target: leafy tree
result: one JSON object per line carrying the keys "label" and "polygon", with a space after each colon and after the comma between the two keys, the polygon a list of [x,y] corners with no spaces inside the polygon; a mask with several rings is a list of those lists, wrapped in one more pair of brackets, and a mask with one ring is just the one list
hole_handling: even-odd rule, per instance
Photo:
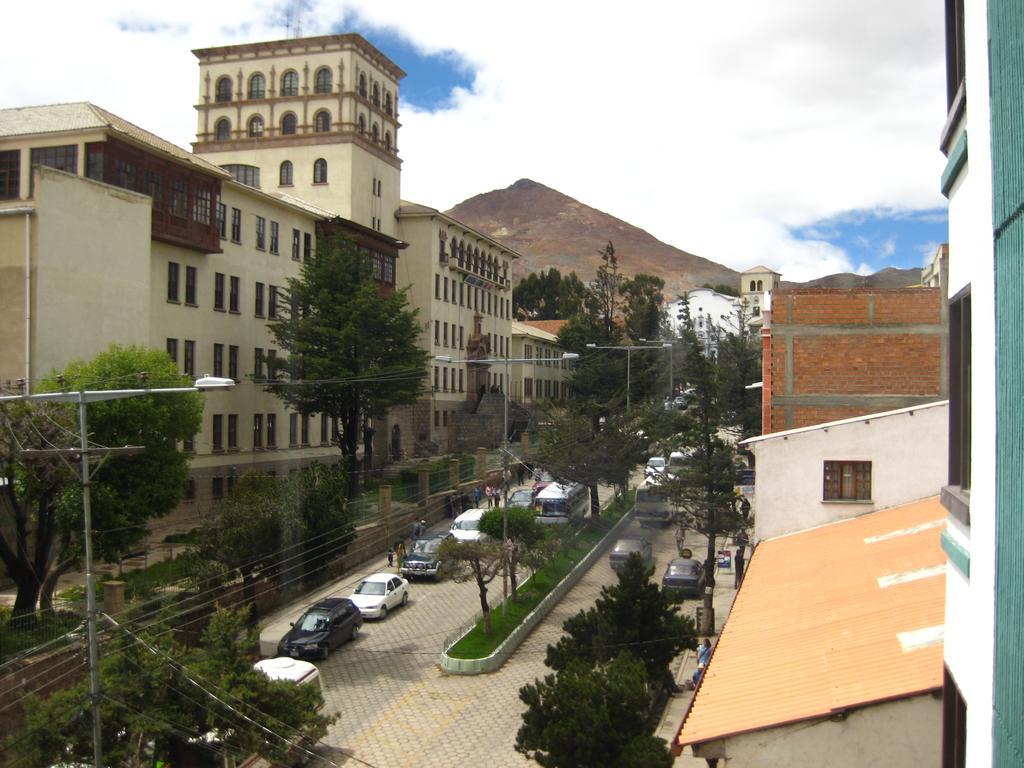
{"label": "leafy tree", "polygon": [[615,585],[603,587],[594,607],[570,617],[562,626],[566,633],[554,646],[549,646],[545,664],[556,670],[566,669],[576,660],[582,660],[592,666],[604,664],[618,656],[624,650],[628,650],[641,661],[646,671],[646,679],[658,685],[673,687],[674,681],[668,666],[681,650],[696,648],[694,625],[691,617],[679,615],[679,606],[654,583],[649,581],[654,569],[644,565],[638,554],[630,556]]}
{"label": "leafy tree", "polygon": [[392,406],[414,403],[419,397],[425,377],[428,353],[419,344],[418,311],[410,306],[404,289],[383,294],[373,276],[371,259],[352,239],[329,235],[319,240],[316,253],[303,263],[299,279],[289,279],[277,320],[267,323],[278,344],[288,353],[287,359],[277,359],[271,374],[281,381],[270,388],[293,409],[303,413],[322,413],[338,420],[342,428],[335,438],[347,463],[350,498],[359,493],[356,457],[365,418],[384,415]]}
{"label": "leafy tree", "polygon": [[[21,451],[26,448],[79,447],[77,406],[22,402],[0,407],[0,469],[6,481],[0,489],[0,559],[18,588],[14,615],[30,615],[38,602],[49,608],[58,577],[78,564],[81,554],[81,479],[55,458],[27,461]],[[88,407],[89,441],[94,445],[113,447],[132,445],[145,449],[137,455],[110,458],[96,469],[91,482],[91,504],[94,528],[102,533],[94,538],[96,559],[112,561],[134,548],[147,535],[146,520],[167,514],[181,500],[188,474],[188,456],[176,450],[176,442],[193,437],[201,426],[202,398],[198,393],[143,396],[91,403]],[[75,361],[40,384],[39,391],[182,387],[192,385],[163,350],[113,345],[90,361]]]}
{"label": "leafy tree", "polygon": [[735,285],[724,283],[720,283],[712,285],[710,282],[706,282],[700,287],[712,290],[720,294],[736,297],[740,297],[740,292]]}
{"label": "leafy tree", "polygon": [[620,768],[626,766],[657,768],[672,766],[672,758],[664,741],[651,736],[650,713],[651,703],[646,684],[647,680],[643,663],[628,651],[619,654],[607,665],[594,666],[581,659],[574,659],[556,674],[527,685],[520,690],[520,698],[527,706],[516,740],[515,749],[546,768]]}
{"label": "leafy tree", "polygon": [[612,242],[608,241],[607,245],[599,252],[601,259],[601,264],[598,268],[595,279],[590,283],[591,295],[591,313],[604,329],[603,337],[609,339],[614,336],[621,289],[624,278],[619,271],[617,256]]}
{"label": "leafy tree", "polygon": [[501,571],[504,560],[503,546],[500,540],[487,539],[463,541],[449,539],[441,544],[438,555],[441,559],[454,564],[452,578],[458,582],[473,581],[477,584],[484,626],[484,635],[490,635],[492,630],[490,608],[487,599],[488,585]]}
{"label": "leafy tree", "polygon": [[536,522],[533,508],[510,508],[503,510],[499,508],[494,508],[487,511],[480,520],[479,530],[495,541],[508,541],[512,545],[504,547],[504,555],[508,560],[508,567],[511,602],[517,602],[518,574],[520,564],[536,567],[542,554],[541,544],[545,539],[545,529]]}
{"label": "leafy tree", "polygon": [[621,285],[621,293],[624,301],[623,318],[626,335],[634,342],[638,342],[642,339],[659,339],[665,317],[664,304],[664,280],[659,277],[641,273],[630,279],[624,280]]}
{"label": "leafy tree", "polygon": [[516,316],[531,320],[541,320],[564,319],[574,316],[581,311],[589,294],[588,288],[579,278],[574,271],[563,277],[558,269],[552,268],[546,271],[542,270],[538,273],[532,273],[523,279],[513,290],[513,305]]}
{"label": "leafy tree", "polygon": [[[103,743],[105,765],[138,767],[160,758],[179,764],[187,761],[186,752],[195,750],[206,734],[217,734],[220,744],[237,758],[256,753],[269,760],[282,761],[288,758],[289,744],[321,738],[334,718],[318,714],[315,708],[323,702],[318,687],[271,681],[253,668],[246,650],[258,642],[254,633],[243,634],[244,615],[236,611],[220,611],[212,617],[198,648],[188,649],[178,644],[162,623],[153,626],[134,639],[126,632],[110,641],[101,660]],[[46,698],[32,695],[27,702],[27,727],[9,740],[11,751],[26,765],[81,764],[92,763],[91,719],[82,710],[90,688],[86,681]],[[250,720],[281,735],[285,740],[267,739],[267,734]],[[219,703],[200,689],[200,685],[225,703]]]}
{"label": "leafy tree", "polygon": [[718,341],[718,367],[722,420],[724,424],[737,428],[740,440],[761,434],[761,389],[747,389],[747,386],[762,379],[761,351],[758,344],[760,340],[751,333],[747,324],[741,315],[740,332],[727,334]]}

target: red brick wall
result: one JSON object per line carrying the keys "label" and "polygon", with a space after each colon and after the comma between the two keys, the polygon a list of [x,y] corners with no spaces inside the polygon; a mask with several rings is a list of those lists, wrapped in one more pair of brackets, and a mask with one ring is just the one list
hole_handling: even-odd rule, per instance
{"label": "red brick wall", "polygon": [[901,334],[793,337],[793,383],[791,394],[896,394],[925,395],[938,393],[940,384],[941,337],[937,335]]}

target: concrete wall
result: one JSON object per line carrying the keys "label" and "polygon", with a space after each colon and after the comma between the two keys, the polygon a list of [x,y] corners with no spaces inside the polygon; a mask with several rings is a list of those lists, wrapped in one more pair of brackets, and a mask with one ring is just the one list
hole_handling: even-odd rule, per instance
{"label": "concrete wall", "polygon": [[[813,429],[768,435],[746,441],[756,457],[755,522],[755,540],[761,540],[936,495],[947,471],[947,433],[948,405],[944,402]],[[823,464],[825,460],[872,461],[871,502],[823,501]]]}
{"label": "concrete wall", "polygon": [[925,694],[910,698],[868,706],[848,712],[845,717],[796,723],[727,738],[695,747],[694,752],[698,757],[720,757],[719,768],[762,768],[766,766],[804,766],[827,765],[831,768],[862,768],[866,766],[884,766],[888,768],[936,768],[940,765],[941,727],[941,699],[937,696]]}
{"label": "concrete wall", "polygon": [[938,288],[906,288],[902,289],[795,289],[778,291],[773,298],[771,335],[772,354],[771,431],[778,431],[918,404],[946,397],[946,313]]}

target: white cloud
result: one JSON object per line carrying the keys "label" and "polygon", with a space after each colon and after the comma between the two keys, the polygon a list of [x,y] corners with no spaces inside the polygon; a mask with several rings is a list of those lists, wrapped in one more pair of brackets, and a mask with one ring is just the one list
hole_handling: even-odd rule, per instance
{"label": "white cloud", "polygon": [[[943,164],[934,139],[945,117],[941,12],[931,0],[864,0],[737,0],[731,3],[668,3],[645,0],[629,4],[524,1],[512,6],[489,3],[318,1],[304,18],[304,34],[326,33],[347,14],[395,31],[426,53],[456,52],[477,72],[471,89],[454,93],[450,108],[428,113],[402,105],[403,196],[442,208],[527,176],[639,226],[668,243],[739,269],[764,262],[791,280],[851,269],[848,255],[823,241],[794,239],[790,230],[855,209],[930,209],[943,205],[936,186]],[[10,35],[0,54],[1,70],[26,74],[0,80],[0,105],[11,106],[89,99],[185,147],[194,137],[198,70],[190,48],[285,37],[280,3],[231,0],[146,5],[120,0],[87,5],[63,3],[19,3],[6,10],[9,29],[42,30],[47,35]]]}

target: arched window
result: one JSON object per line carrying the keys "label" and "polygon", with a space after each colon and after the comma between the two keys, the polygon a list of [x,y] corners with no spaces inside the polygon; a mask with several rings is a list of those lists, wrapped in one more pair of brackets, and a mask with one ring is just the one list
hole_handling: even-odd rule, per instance
{"label": "arched window", "polygon": [[392,147],[392,140],[390,131],[385,131],[385,146],[386,150],[391,151]]}
{"label": "arched window", "polygon": [[232,88],[231,77],[223,76],[216,81],[215,94],[215,98],[216,102],[229,102],[232,98]]}
{"label": "arched window", "polygon": [[281,131],[282,135],[292,135],[296,133],[297,120],[294,113],[286,113],[281,120]]}
{"label": "arched window", "polygon": [[281,82],[281,96],[298,96],[298,74],[293,70],[289,70],[283,74]]}
{"label": "arched window", "polygon": [[379,128],[376,122],[372,126],[372,138],[375,143],[379,141]]}
{"label": "arched window", "polygon": [[749,290],[752,292],[756,290],[756,282],[753,280],[751,280]]}
{"label": "arched window", "polygon": [[315,132],[325,133],[330,131],[331,127],[331,118],[330,113],[326,110],[321,110],[316,113],[314,119],[314,128]]}
{"label": "arched window", "polygon": [[318,184],[323,184],[327,183],[327,160],[320,158],[314,162],[313,171],[313,183]]}
{"label": "arched window", "polygon": [[280,164],[279,177],[279,185],[284,186],[291,186],[293,183],[293,162],[285,160]]}
{"label": "arched window", "polygon": [[763,281],[759,280],[757,282],[757,290],[762,292],[763,288]]}
{"label": "arched window", "polygon": [[385,110],[387,114],[392,115],[392,97],[389,91],[385,95]]}
{"label": "arched window", "polygon": [[262,137],[264,129],[264,123],[262,117],[258,115],[253,115],[248,122],[248,136],[255,138]]}
{"label": "arched window", "polygon": [[365,119],[363,115],[359,115],[358,120],[358,135],[365,135]]}
{"label": "arched window", "polygon": [[378,84],[374,83],[372,91],[373,94],[372,99],[374,105],[380,107],[380,93]]}
{"label": "arched window", "polygon": [[332,74],[330,69],[326,67],[322,67],[316,71],[315,78],[315,93],[321,94],[324,93],[330,93],[332,89]]}
{"label": "arched window", "polygon": [[265,97],[265,80],[263,75],[259,73],[255,73],[250,77],[248,85],[248,99],[261,99]]}
{"label": "arched window", "polygon": [[359,79],[359,95],[364,98],[367,96],[367,83],[366,79],[365,74],[360,74]]}
{"label": "arched window", "polygon": [[230,121],[226,118],[220,118],[215,125],[215,136],[217,141],[225,141],[231,139],[231,126]]}

